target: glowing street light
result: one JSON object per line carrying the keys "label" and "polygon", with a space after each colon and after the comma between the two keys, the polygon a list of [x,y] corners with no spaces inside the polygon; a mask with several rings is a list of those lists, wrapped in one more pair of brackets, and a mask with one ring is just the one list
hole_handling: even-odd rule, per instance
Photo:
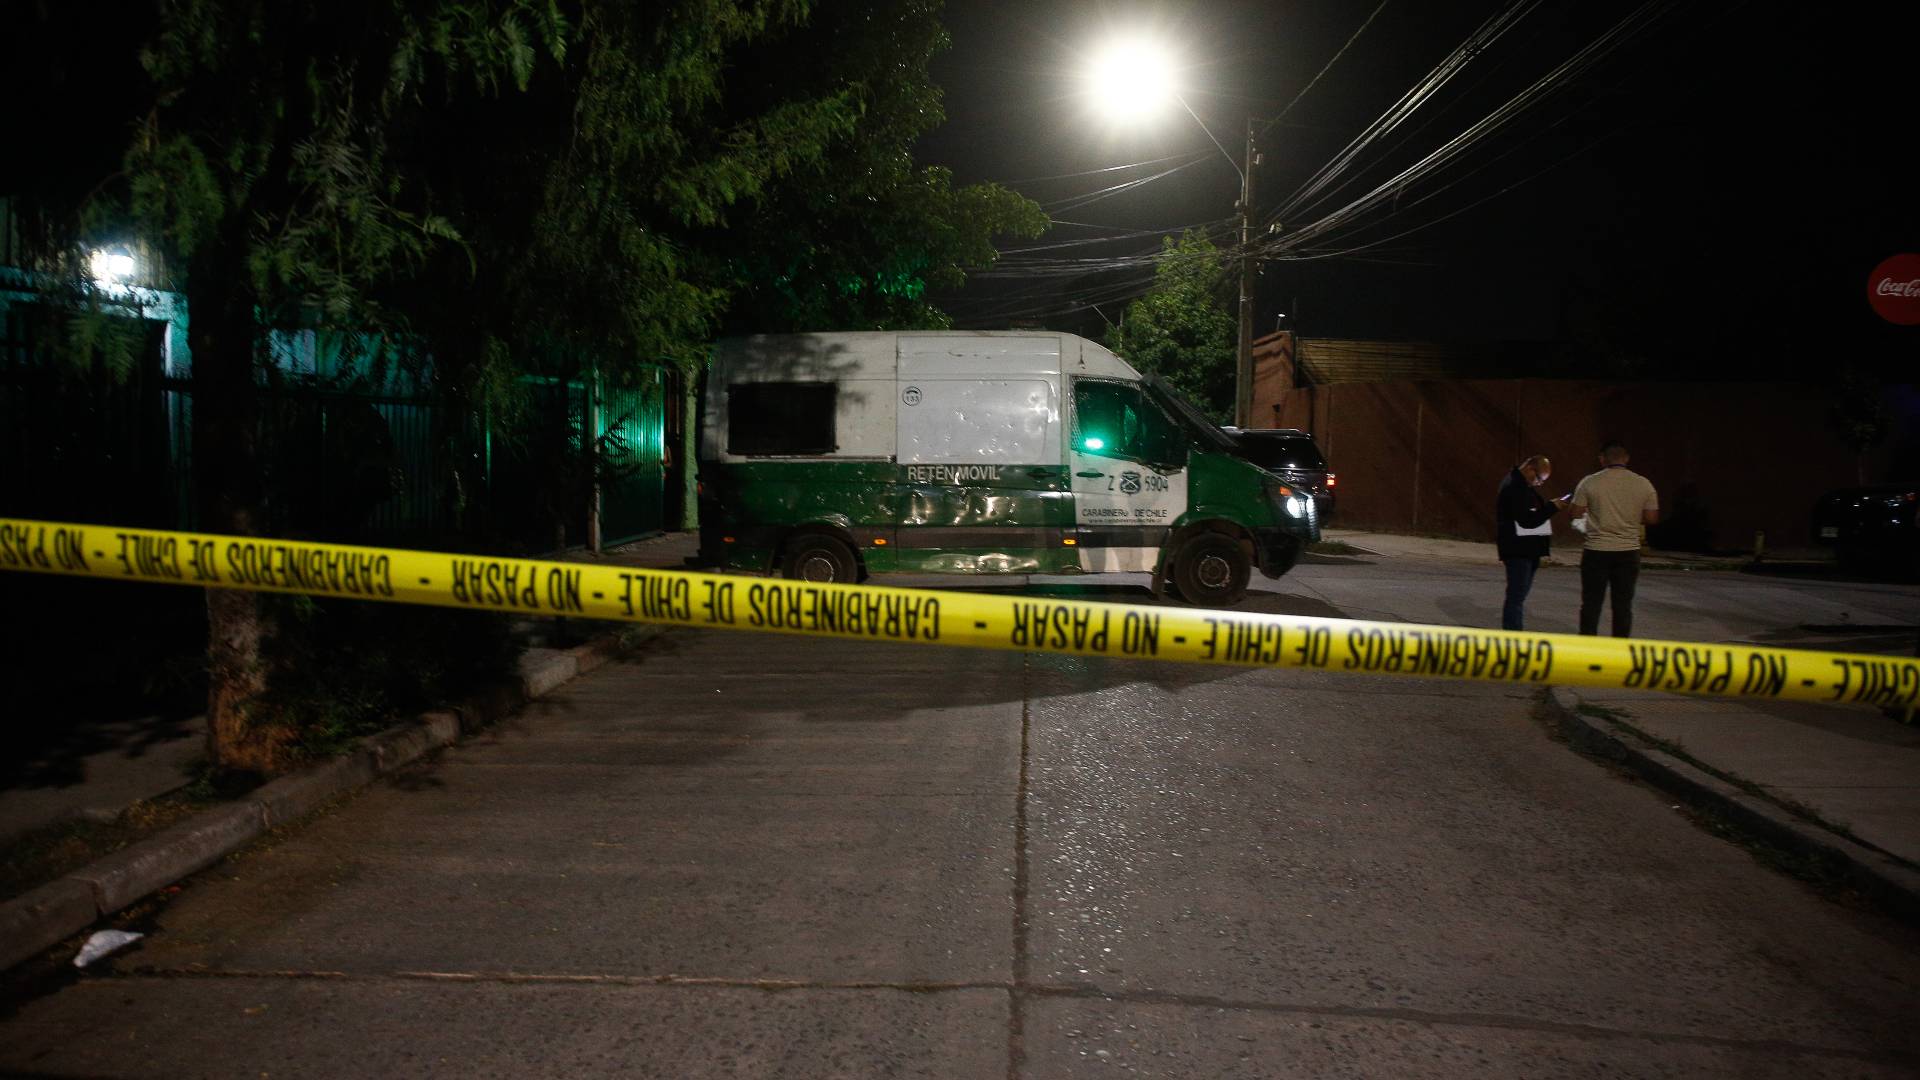
{"label": "glowing street light", "polygon": [[1093,57],[1088,73],[1088,91],[1096,108],[1113,120],[1130,123],[1155,117],[1179,98],[1174,72],[1174,58],[1168,50],[1145,37],[1115,39]]}
{"label": "glowing street light", "polygon": [[91,254],[89,260],[89,268],[91,275],[96,282],[103,285],[121,283],[132,277],[136,268],[134,258],[125,252],[102,249],[96,249]]}
{"label": "glowing street light", "polygon": [[1170,103],[1176,103],[1196,122],[1237,173],[1242,183],[1238,211],[1240,230],[1240,280],[1238,318],[1239,326],[1236,366],[1235,423],[1242,427],[1252,426],[1252,364],[1251,355],[1254,260],[1251,256],[1253,169],[1261,161],[1254,145],[1254,118],[1247,118],[1244,165],[1236,160],[1180,93],[1172,52],[1151,39],[1143,36],[1116,39],[1095,54],[1087,73],[1088,90],[1096,107],[1111,119],[1129,123],[1154,117]]}

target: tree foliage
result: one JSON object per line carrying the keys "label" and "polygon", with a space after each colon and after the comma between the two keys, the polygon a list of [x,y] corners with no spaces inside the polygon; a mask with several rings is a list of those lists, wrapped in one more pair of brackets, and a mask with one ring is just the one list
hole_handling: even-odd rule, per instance
{"label": "tree foliage", "polygon": [[941,95],[929,76],[928,63],[949,42],[937,19],[939,0],[845,0],[821,7],[807,25],[756,47],[746,62],[766,78],[737,82],[729,88],[728,109],[757,111],[774,91],[840,95],[855,111],[854,123],[825,146],[822,155],[797,165],[793,181],[757,202],[704,244],[716,252],[734,295],[726,329],[747,332],[841,329],[944,329],[950,320],[928,301],[929,292],[958,289],[968,267],[986,267],[996,258],[993,235],[1038,236],[1048,222],[1036,204],[994,184],[954,188],[947,169],[914,167],[910,145],[943,119]]}
{"label": "tree foliage", "polygon": [[474,388],[497,393],[507,371],[564,374],[590,359],[606,371],[665,359],[696,367],[715,333],[943,325],[924,298],[929,283],[956,284],[964,267],[991,263],[995,233],[1034,235],[1046,222],[1036,205],[991,184],[954,190],[944,170],[912,168],[910,144],[942,116],[926,62],[946,41],[932,0],[857,0],[835,4],[687,0],[672,4],[587,3],[577,10],[578,43],[551,77],[514,100],[438,114],[410,140],[443,205],[486,261],[480,271],[447,259],[404,306],[437,314],[431,333],[441,364],[471,362]]}
{"label": "tree foliage", "polygon": [[1176,240],[1167,237],[1152,290],[1128,306],[1121,322],[1109,331],[1107,344],[1136,368],[1162,376],[1219,423],[1231,423],[1234,405],[1237,326],[1225,300],[1231,276],[1216,246],[1203,235],[1189,230]]}
{"label": "tree foliage", "polygon": [[[590,366],[618,383],[635,366],[665,360],[695,368],[715,332],[943,325],[925,292],[993,259],[995,233],[1036,234],[1046,223],[1036,205],[993,185],[955,189],[946,171],[912,167],[910,143],[941,119],[926,61],[945,44],[937,0],[660,0],[369,0],[347,7],[318,0],[147,0],[101,29],[85,5],[39,5],[6,47],[13,101],[67,98],[87,107],[25,116],[26,145],[69,146],[58,161],[0,168],[0,192],[32,205],[40,265],[84,293],[86,248],[113,242],[135,250],[145,283],[186,293],[193,363],[195,483],[205,529],[254,533],[276,521],[261,387],[284,377],[263,348],[262,326],[313,328],[364,342],[363,355],[414,364],[445,394],[510,423],[527,403],[526,375],[573,377]],[[266,698],[273,616],[247,594],[210,592],[211,745],[217,762],[271,772],[280,759],[273,727],[248,711]],[[72,337],[93,354],[113,343],[97,318]]]}

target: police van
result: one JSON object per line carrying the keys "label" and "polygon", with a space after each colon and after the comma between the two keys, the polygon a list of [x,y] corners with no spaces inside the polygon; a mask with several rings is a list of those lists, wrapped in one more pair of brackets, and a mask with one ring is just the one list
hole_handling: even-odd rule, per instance
{"label": "police van", "polygon": [[1106,348],[1071,334],[1035,332],[850,332],[723,339],[714,346],[702,420],[699,468],[702,554],[707,564],[821,582],[849,582],[889,571],[995,574],[1152,573],[1156,595],[1171,590],[1190,603],[1231,604],[1244,594],[1252,568],[1278,578],[1320,534],[1313,498],[1235,455],[1233,440],[1160,379],[1143,376]]}

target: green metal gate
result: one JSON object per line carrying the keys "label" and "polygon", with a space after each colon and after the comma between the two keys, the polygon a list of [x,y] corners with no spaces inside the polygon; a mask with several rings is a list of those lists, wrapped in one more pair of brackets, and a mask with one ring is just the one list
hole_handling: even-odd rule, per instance
{"label": "green metal gate", "polygon": [[604,455],[601,494],[601,528],[603,545],[618,544],[666,528],[666,495],[670,461],[667,426],[673,380],[665,367],[648,367],[635,374],[627,385],[605,388],[597,413],[598,439]]}

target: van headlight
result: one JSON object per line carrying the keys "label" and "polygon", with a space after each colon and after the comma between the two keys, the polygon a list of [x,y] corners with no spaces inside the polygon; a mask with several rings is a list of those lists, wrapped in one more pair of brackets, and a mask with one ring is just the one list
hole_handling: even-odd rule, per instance
{"label": "van headlight", "polygon": [[1305,498],[1297,493],[1293,488],[1274,480],[1268,480],[1264,485],[1268,498],[1278,511],[1286,516],[1298,519],[1306,516],[1307,510]]}

